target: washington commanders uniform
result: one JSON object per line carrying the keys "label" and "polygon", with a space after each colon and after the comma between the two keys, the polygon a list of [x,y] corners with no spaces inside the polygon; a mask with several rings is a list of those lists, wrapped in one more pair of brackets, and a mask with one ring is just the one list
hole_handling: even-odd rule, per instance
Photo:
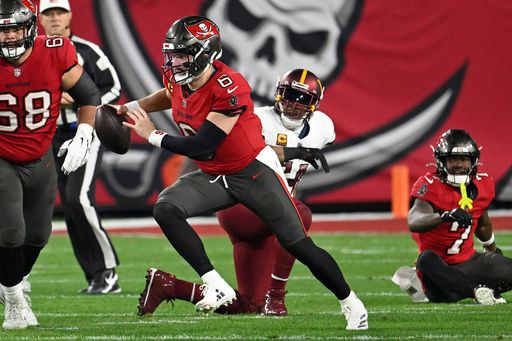
{"label": "washington commanders uniform", "polygon": [[[234,304],[223,309],[230,313],[250,312],[251,309],[260,309],[262,305],[271,281],[271,274],[280,278],[288,278],[295,259],[277,243],[267,224],[254,213],[243,205],[236,205],[230,208],[218,212],[219,223],[229,235],[234,248],[234,259],[239,295],[239,299]],[[274,107],[257,107],[255,111],[262,123],[265,142],[269,145],[287,147],[295,147],[300,146],[321,149],[335,140],[334,126],[332,120],[322,112],[317,111],[295,131],[285,128]],[[283,169],[290,191],[293,192],[296,186],[308,168],[309,163],[298,158],[284,163]],[[307,232],[311,226],[312,218],[310,209],[299,200],[294,197],[294,203],[298,210]]]}
{"label": "washington commanders uniform", "polygon": [[[327,115],[320,111],[315,111],[308,121],[306,119],[304,125],[293,131],[284,126],[278,114],[276,114],[274,107],[264,107],[256,108],[255,112],[261,120],[263,128],[263,134],[266,144],[274,146],[291,147],[295,147],[300,146],[304,147],[321,149],[335,140],[335,134],[333,122]],[[309,164],[305,161],[296,159],[285,162],[284,167],[284,173],[288,183],[292,191],[300,180],[308,168]]]}

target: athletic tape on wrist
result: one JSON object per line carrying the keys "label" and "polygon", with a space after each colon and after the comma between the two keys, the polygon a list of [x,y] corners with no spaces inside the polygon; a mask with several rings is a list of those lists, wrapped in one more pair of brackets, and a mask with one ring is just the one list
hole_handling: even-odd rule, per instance
{"label": "athletic tape on wrist", "polygon": [[168,134],[163,131],[159,130],[153,130],[150,134],[148,138],[148,142],[153,145],[160,148],[163,138]]}
{"label": "athletic tape on wrist", "polygon": [[140,105],[138,101],[136,100],[124,104],[124,106],[126,106],[130,112],[134,110],[135,109],[140,109]]}

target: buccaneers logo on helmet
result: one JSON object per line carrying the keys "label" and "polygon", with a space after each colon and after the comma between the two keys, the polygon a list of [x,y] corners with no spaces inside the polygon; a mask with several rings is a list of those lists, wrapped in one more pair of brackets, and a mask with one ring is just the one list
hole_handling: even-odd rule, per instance
{"label": "buccaneers logo on helmet", "polygon": [[172,24],[167,33],[162,51],[164,55],[164,63],[162,67],[165,77],[171,82],[175,82],[182,85],[190,83],[194,79],[200,76],[213,61],[221,57],[222,51],[218,26],[213,21],[201,16],[189,16],[178,20]]}

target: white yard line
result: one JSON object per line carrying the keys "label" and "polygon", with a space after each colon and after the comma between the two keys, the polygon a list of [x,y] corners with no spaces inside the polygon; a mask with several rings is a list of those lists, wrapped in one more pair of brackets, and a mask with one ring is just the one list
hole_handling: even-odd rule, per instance
{"label": "white yard line", "polygon": [[[381,213],[364,212],[360,213],[347,213],[325,214],[313,214],[313,222],[326,222],[368,220],[390,220],[394,219],[391,213]],[[157,227],[158,226],[153,217],[142,217],[139,218],[102,219],[102,223],[105,228],[111,230],[133,228]],[[217,218],[212,216],[213,217],[195,217],[188,220],[192,225],[218,225]],[[503,217],[512,216],[512,210],[490,210],[489,213],[490,217]],[[65,231],[65,222],[61,219],[53,221],[53,231]]]}

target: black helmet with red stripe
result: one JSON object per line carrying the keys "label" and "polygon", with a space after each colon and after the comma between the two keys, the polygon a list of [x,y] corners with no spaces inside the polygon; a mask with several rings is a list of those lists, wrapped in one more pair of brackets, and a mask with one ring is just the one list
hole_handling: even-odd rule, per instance
{"label": "black helmet with red stripe", "polygon": [[289,129],[296,129],[302,125],[304,120],[308,120],[314,112],[319,108],[320,102],[323,96],[324,88],[318,77],[313,73],[306,69],[294,69],[284,74],[278,82],[275,97],[275,110],[280,115],[283,125]]}

